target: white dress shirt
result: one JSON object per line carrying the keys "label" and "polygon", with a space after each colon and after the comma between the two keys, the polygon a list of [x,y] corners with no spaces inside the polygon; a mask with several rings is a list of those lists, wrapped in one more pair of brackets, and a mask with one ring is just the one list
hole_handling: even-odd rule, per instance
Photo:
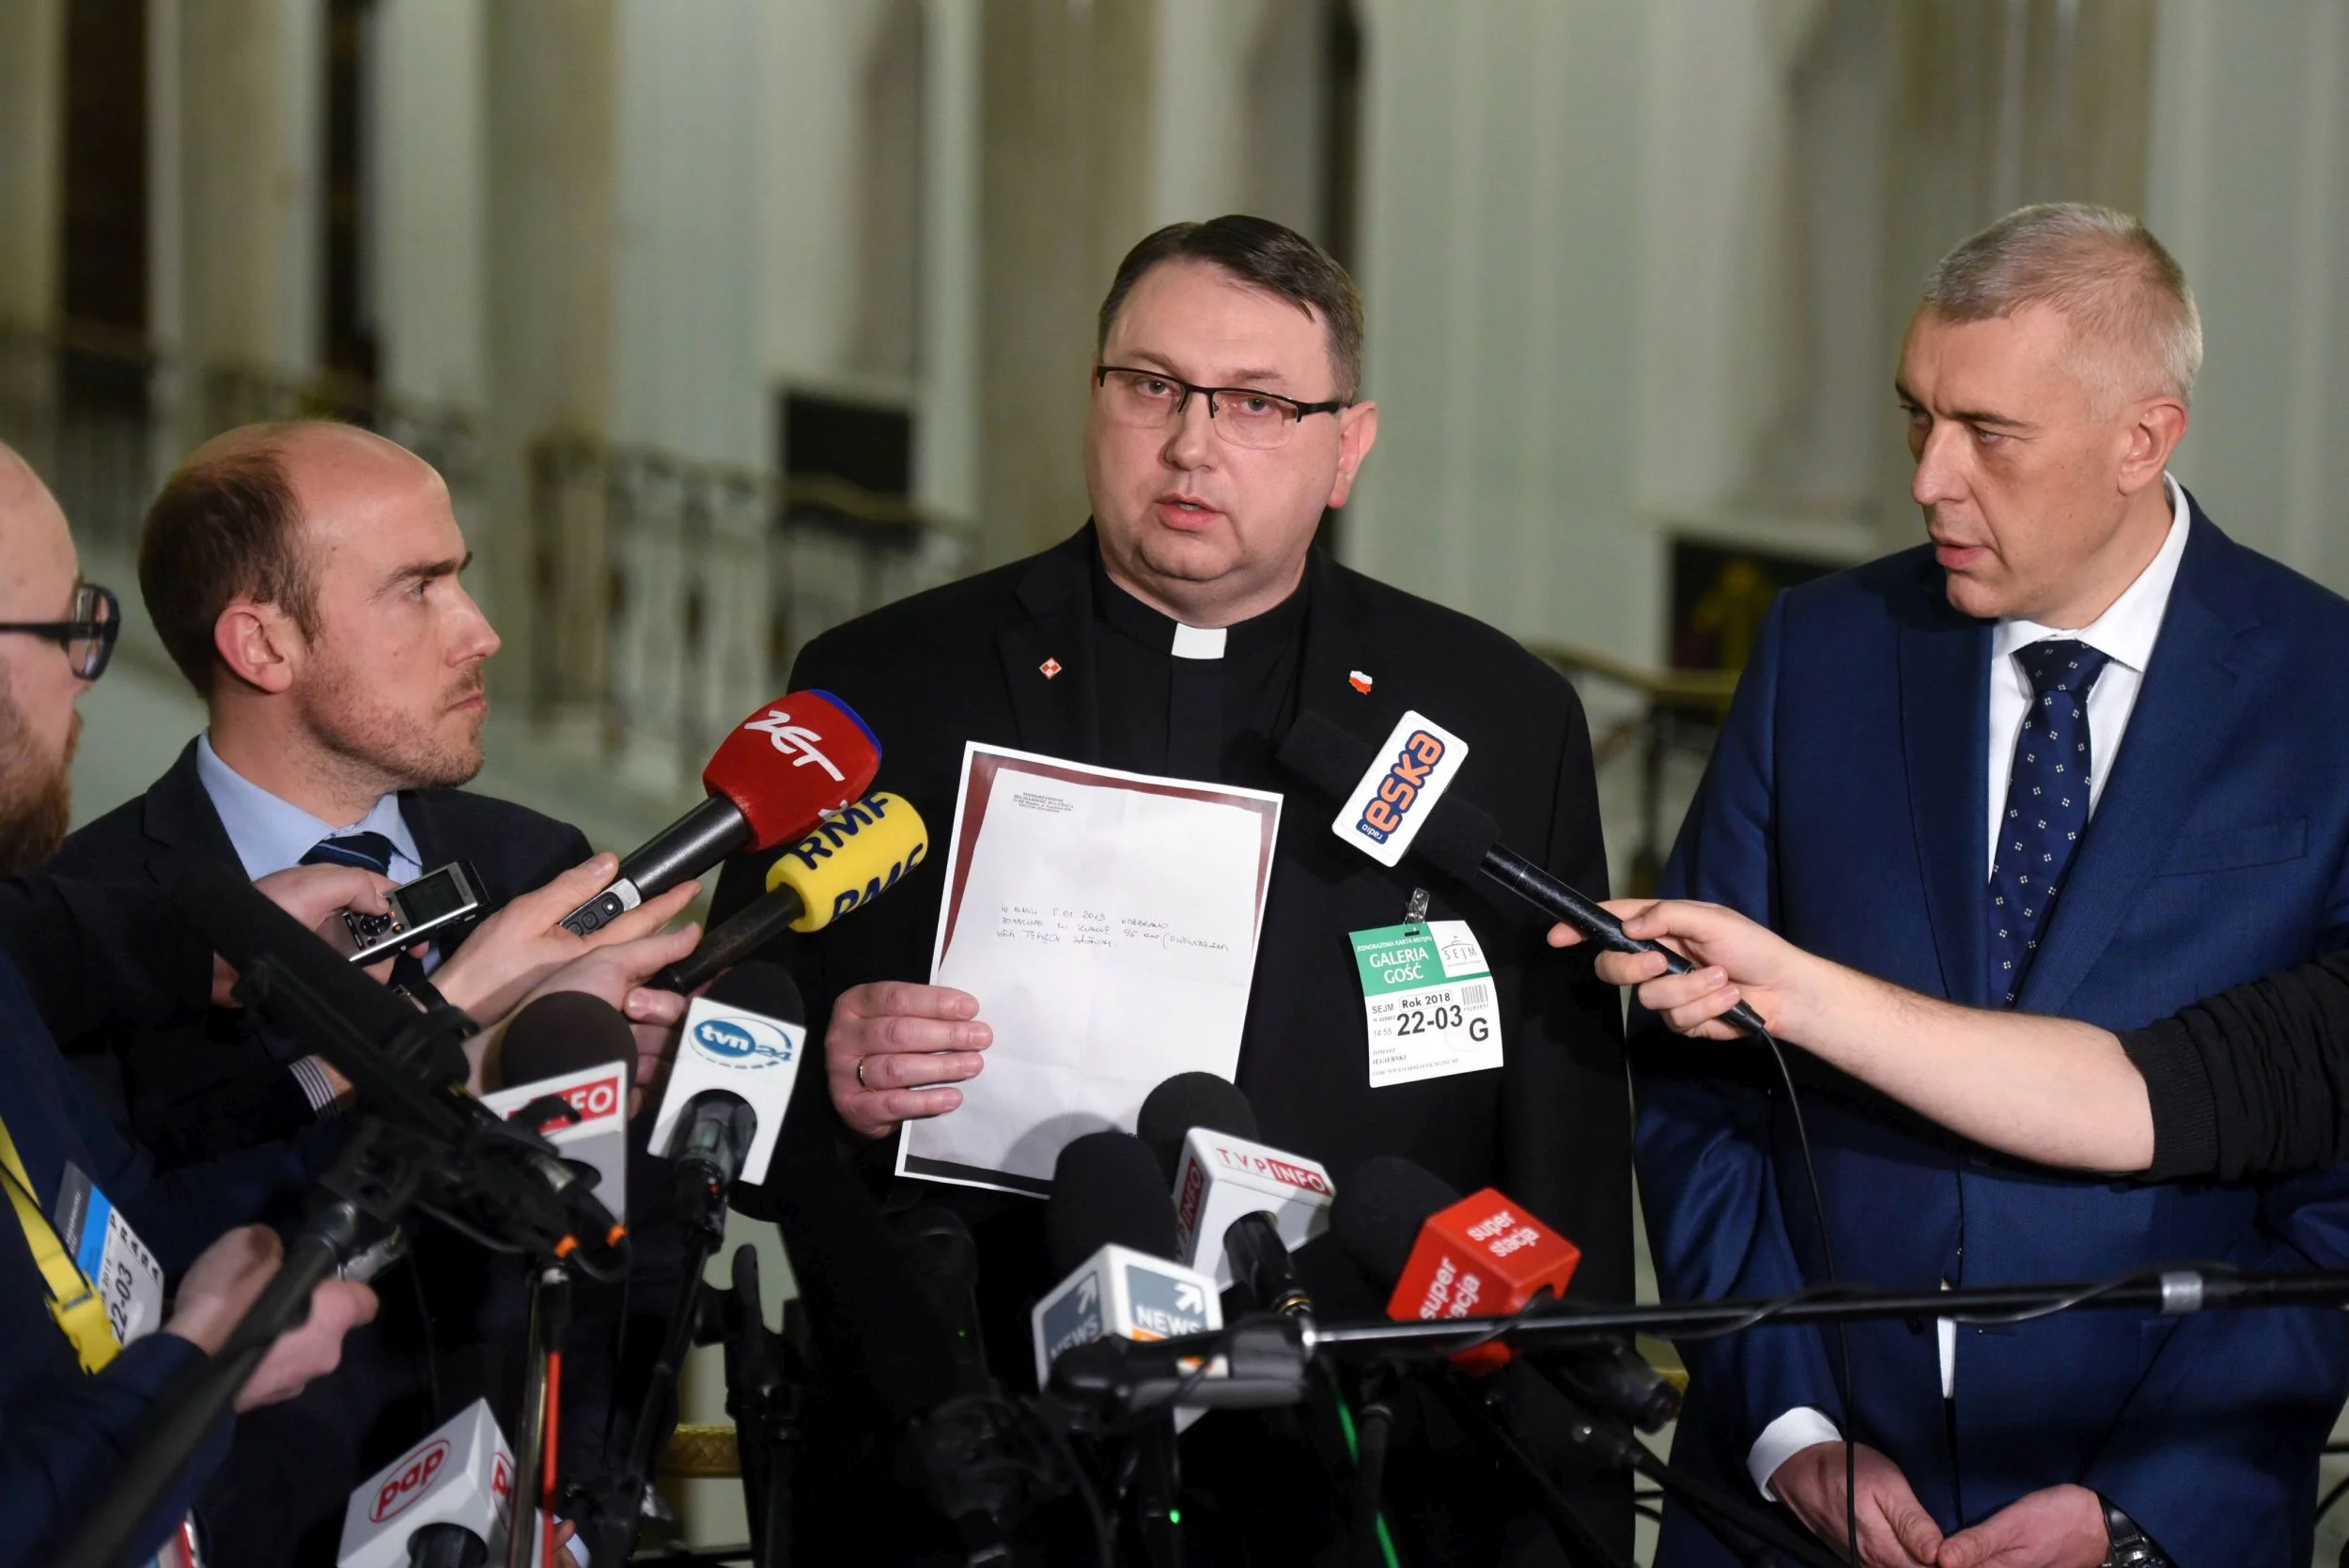
{"label": "white dress shirt", "polygon": [[[2108,661],[2090,691],[2086,707],[2091,743],[2090,812],[2092,819],[2121,745],[2163,621],[2189,533],[2189,511],[2183,487],[2165,474],[2172,521],[2155,556],[2101,615],[2082,629],[2061,629],[2021,619],[2000,620],[1993,629],[1989,668],[1984,816],[1984,877],[1989,880],[2018,737],[2035,691],[2015,654],[2021,648],[2054,638],[2075,639],[2107,655]],[[1748,1472],[1765,1498],[1774,1498],[1767,1481],[1794,1454],[1815,1444],[1841,1440],[1837,1425],[1817,1407],[1800,1406],[1782,1413],[1765,1428],[1748,1453]],[[1954,1320],[1936,1322],[1944,1398],[1953,1397],[1957,1339]]]}

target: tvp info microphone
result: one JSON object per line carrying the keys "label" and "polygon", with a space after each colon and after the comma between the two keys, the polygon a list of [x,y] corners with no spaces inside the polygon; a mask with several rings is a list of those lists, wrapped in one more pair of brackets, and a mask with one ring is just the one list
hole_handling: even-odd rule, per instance
{"label": "tvp info microphone", "polygon": [[1158,1144],[1171,1122],[1185,1121],[1172,1179],[1181,1260],[1197,1270],[1211,1271],[1220,1288],[1238,1283],[1253,1304],[1271,1310],[1311,1310],[1288,1253],[1326,1231],[1335,1188],[1324,1166],[1311,1159],[1255,1141],[1253,1110],[1235,1085],[1200,1072],[1172,1078],[1151,1093],[1138,1121],[1145,1143]]}
{"label": "tvp info microphone", "polygon": [[624,1016],[599,998],[577,992],[554,992],[537,998],[521,1009],[506,1027],[502,1048],[503,1073],[513,1086],[483,1096],[483,1103],[504,1119],[523,1121],[552,1143],[566,1161],[582,1165],[594,1174],[594,1192],[616,1219],[624,1220],[629,1103],[635,1060],[635,1037]]}
{"label": "tvp info microphone", "polygon": [[829,692],[789,692],[755,711],[733,730],[713,755],[702,777],[708,798],[621,861],[614,883],[564,919],[565,927],[583,936],[739,850],[767,847],[806,832],[827,813],[840,811],[865,793],[879,765],[880,746],[860,718]]}

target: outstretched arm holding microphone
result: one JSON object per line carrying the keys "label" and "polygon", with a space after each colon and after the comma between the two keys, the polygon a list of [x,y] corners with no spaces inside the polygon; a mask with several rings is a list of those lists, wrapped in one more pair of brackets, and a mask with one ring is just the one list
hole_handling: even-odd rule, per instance
{"label": "outstretched arm holding microphone", "polygon": [[[1611,984],[1639,986],[1639,1001],[1681,1034],[1729,1042],[1742,1033],[1720,1017],[1741,1000],[1758,1011],[1776,1034],[1968,1138],[2005,1153],[2051,1165],[2169,1180],[2213,1175],[2227,1181],[2273,1177],[2326,1167],[2349,1157],[2349,951],[2233,987],[2143,1028],[2120,1033],[2073,1020],[1968,1008],[1917,994],[1807,953],[1730,908],[1690,901],[1618,900],[1608,904],[1631,936],[1666,941],[1701,967],[1670,976],[1658,954],[1598,955],[1596,971]],[[1553,947],[1578,945],[1581,936],[1561,924],[1548,937]]]}

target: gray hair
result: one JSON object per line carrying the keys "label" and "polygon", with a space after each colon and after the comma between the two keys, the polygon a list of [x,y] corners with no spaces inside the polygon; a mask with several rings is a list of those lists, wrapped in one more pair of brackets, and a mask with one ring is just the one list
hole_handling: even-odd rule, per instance
{"label": "gray hair", "polygon": [[2187,402],[2203,357],[2199,312],[2182,269],[2136,216],[2085,203],[2049,203],[2022,207],[1961,242],[1937,264],[1925,279],[1921,305],[1946,319],[1962,322],[2004,318],[2030,305],[2047,305],[2065,317],[2072,329],[2080,379],[2103,398],[2116,403],[2151,393],[2167,393]]}

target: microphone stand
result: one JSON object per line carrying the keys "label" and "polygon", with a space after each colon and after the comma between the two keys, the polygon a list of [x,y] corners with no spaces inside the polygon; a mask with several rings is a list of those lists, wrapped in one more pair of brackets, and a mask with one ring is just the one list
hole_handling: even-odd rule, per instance
{"label": "microphone stand", "polygon": [[655,1448],[663,1419],[676,1396],[684,1359],[699,1335],[704,1271],[723,1238],[727,1181],[716,1167],[700,1159],[676,1161],[680,1227],[685,1242],[683,1268],[665,1323],[658,1358],[651,1371],[621,1469],[582,1488],[599,1526],[591,1553],[596,1561],[623,1561],[634,1554],[646,1519],[674,1524],[674,1515],[653,1484]]}
{"label": "microphone stand", "polygon": [[1575,1514],[1563,1492],[1492,1407],[1500,1396],[1499,1389],[1466,1389],[1459,1374],[1448,1373],[1437,1381],[1439,1395],[1455,1415],[1527,1481],[1538,1509],[1571,1562],[1603,1568],[1631,1568]]}
{"label": "microphone stand", "polygon": [[549,1262],[533,1276],[525,1368],[525,1383],[516,1429],[519,1434],[513,1521],[508,1533],[506,1568],[531,1568],[538,1537],[551,1533],[555,1475],[558,1467],[561,1349],[569,1320],[570,1274],[564,1263]]}
{"label": "microphone stand", "polygon": [[732,1293],[726,1299],[725,1366],[728,1413],[734,1421],[754,1568],[788,1568],[794,1543],[794,1486],[799,1451],[802,1439],[803,1389],[791,1373],[796,1353],[786,1337],[765,1327],[755,1250],[747,1244],[738,1248],[732,1258]]}
{"label": "microphone stand", "polygon": [[351,1140],[319,1180],[309,1213],[273,1276],[217,1353],[179,1374],[158,1400],[159,1414],[125,1464],[104,1505],[93,1511],[60,1560],[61,1568],[117,1568],[130,1554],[133,1537],[152,1515],[194,1452],[281,1334],[305,1321],[313,1287],[350,1260],[369,1227],[398,1224],[422,1184],[422,1159],[431,1156],[388,1124],[368,1117],[360,1119]]}

